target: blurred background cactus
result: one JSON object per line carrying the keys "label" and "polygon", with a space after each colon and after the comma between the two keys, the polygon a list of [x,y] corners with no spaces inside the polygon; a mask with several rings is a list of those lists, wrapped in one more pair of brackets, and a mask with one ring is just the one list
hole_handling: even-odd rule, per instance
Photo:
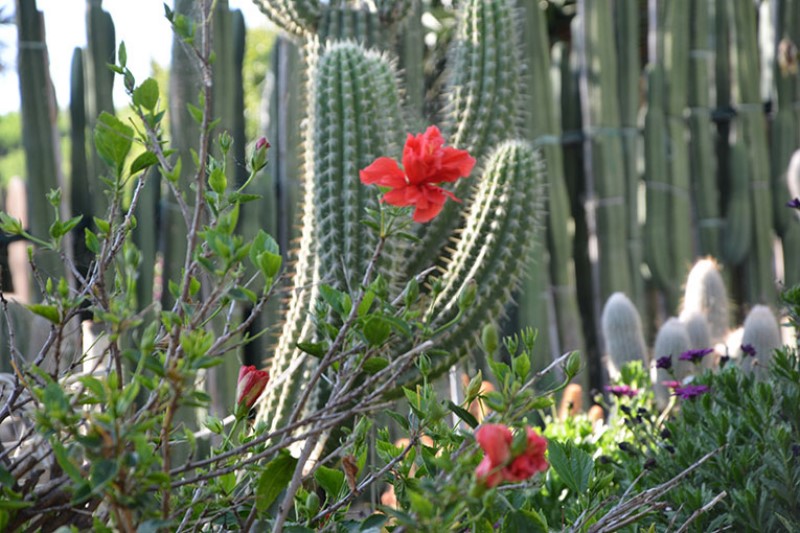
{"label": "blurred background cactus", "polygon": [[[214,11],[214,113],[233,137],[238,160],[244,159],[246,117],[262,116],[258,129],[272,144],[270,163],[255,187],[263,200],[243,207],[239,229],[247,236],[262,228],[273,234],[297,271],[293,283],[310,291],[291,291],[282,311],[272,308],[260,321],[270,334],[254,341],[243,355],[249,362],[285,366],[297,357],[294,342],[311,331],[314,287],[321,281],[341,288],[353,283],[371,243],[357,220],[376,195],[357,184],[357,171],[380,154],[397,158],[405,135],[439,123],[450,146],[470,150],[480,163],[456,193],[465,204],[448,203],[440,217],[419,229],[422,244],[390,251],[399,280],[436,264],[443,280],[453,279],[454,259],[458,249],[474,230],[499,262],[476,278],[488,305],[474,323],[501,319],[508,332],[530,325],[540,329],[535,366],[542,367],[565,350],[584,350],[591,387],[600,388],[607,378],[600,356],[618,352],[602,311],[611,294],[623,292],[642,325],[629,346],[651,345],[667,319],[689,339],[702,338],[704,318],[711,344],[721,343],[728,329],[758,304],[773,304],[778,290],[800,281],[800,220],[785,204],[800,192],[800,129],[797,45],[800,40],[800,2],[733,0],[615,2],[612,8],[592,0],[535,2],[526,0],[404,0],[373,2],[353,0],[258,0],[254,2],[281,31],[271,48],[261,112],[244,107],[246,70],[241,59],[248,35],[241,15],[219,0]],[[42,18],[33,0],[16,2],[29,226],[33,234],[46,234],[51,209],[45,193],[59,186],[71,192],[65,203],[75,214],[99,215],[107,205],[101,194],[90,193],[105,171],[91,146],[93,124],[100,111],[121,113],[111,98],[113,77],[107,67],[119,49],[112,21],[99,0],[87,0],[87,48],[74,51],[69,156],[62,155]],[[155,174],[141,200],[136,240],[142,256],[138,280],[139,302],[170,298],[164,281],[180,275],[186,232],[165,181]],[[197,131],[186,105],[197,105],[198,69],[177,40],[172,52],[168,116],[172,139],[187,168]],[[531,181],[512,185],[525,192],[526,207],[506,205],[501,197],[483,200],[480,190],[498,178],[497,145],[517,138],[500,150],[523,166]],[[170,8],[190,28],[200,14],[195,2],[176,0]],[[23,299],[37,286],[16,267],[10,288]],[[471,220],[478,203],[498,209],[481,222]],[[209,387],[233,387],[234,377],[224,371]],[[56,257],[43,267],[43,275],[64,275]],[[527,197],[544,178],[546,193]],[[80,265],[82,238],[75,238],[74,252]],[[503,217],[521,212],[520,228]],[[237,183],[237,165],[230,165],[229,184]],[[688,274],[693,262],[709,257]]]}

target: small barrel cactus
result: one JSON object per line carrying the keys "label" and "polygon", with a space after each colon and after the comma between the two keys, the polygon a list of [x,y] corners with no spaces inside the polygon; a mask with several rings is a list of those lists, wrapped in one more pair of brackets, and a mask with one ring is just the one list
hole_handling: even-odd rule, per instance
{"label": "small barrel cactus", "polygon": [[609,375],[613,379],[618,377],[621,367],[626,363],[633,361],[642,361],[646,367],[648,360],[640,316],[636,308],[629,298],[621,292],[616,292],[609,297],[604,307],[601,319],[603,336],[606,344],[606,365]]}
{"label": "small barrel cactus", "polygon": [[[653,358],[656,362],[666,357],[671,357],[671,365],[675,375],[678,379],[682,379],[691,373],[691,363],[678,360],[681,354],[691,349],[691,341],[686,326],[678,318],[672,317],[663,324],[656,337],[653,350]],[[668,399],[668,387],[663,383],[674,379],[666,369],[653,367],[651,374],[656,401],[660,408],[665,407]]]}
{"label": "small barrel cactus", "polygon": [[752,308],[745,319],[741,347],[742,368],[749,370],[756,368],[756,373],[761,376],[765,375],[774,350],[782,345],[780,329],[777,319],[768,306],[758,305]]}
{"label": "small barrel cactus", "polygon": [[718,264],[712,258],[705,258],[696,262],[688,276],[684,292],[682,315],[689,316],[693,313],[699,313],[705,317],[708,323],[710,338],[710,342],[699,348],[704,348],[723,340],[729,328],[729,305],[726,287],[720,272]]}

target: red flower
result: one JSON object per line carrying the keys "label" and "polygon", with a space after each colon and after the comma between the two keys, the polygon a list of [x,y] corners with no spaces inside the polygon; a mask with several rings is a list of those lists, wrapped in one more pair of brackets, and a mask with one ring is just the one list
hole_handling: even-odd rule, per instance
{"label": "red flower", "polygon": [[453,193],[435,185],[444,182],[453,182],[462,177],[468,177],[475,164],[475,159],[465,151],[443,146],[444,141],[437,126],[430,126],[425,132],[416,136],[409,134],[403,151],[402,170],[396,161],[387,157],[380,157],[360,172],[360,179],[366,185],[375,184],[393,189],[384,194],[382,201],[397,206],[415,206],[413,220],[419,223],[428,222],[440,212],[447,198],[459,201]]}
{"label": "red flower", "polygon": [[546,439],[540,436],[535,430],[528,428],[528,445],[525,451],[513,460],[510,465],[503,470],[503,475],[506,481],[513,482],[519,482],[529,478],[538,472],[546,471],[549,466],[544,456],[547,447],[547,443]]}
{"label": "red flower", "polygon": [[500,469],[505,466],[511,457],[511,446],[513,438],[511,431],[507,426],[500,424],[484,424],[475,433],[476,440],[485,453],[484,458],[476,469],[476,477],[491,488],[502,482],[503,478]]}
{"label": "red flower", "polygon": [[236,393],[237,401],[237,407],[250,409],[253,406],[264,390],[269,380],[269,375],[268,371],[262,370],[257,370],[255,366],[241,366],[239,374]]}
{"label": "red flower", "polygon": [[494,487],[503,482],[519,482],[529,478],[538,472],[544,472],[549,466],[545,458],[547,441],[529,426],[527,430],[527,446],[525,450],[514,458],[511,454],[511,446],[513,437],[508,427],[498,424],[488,424],[480,427],[475,434],[476,440],[486,454],[475,472],[476,478],[488,488]]}

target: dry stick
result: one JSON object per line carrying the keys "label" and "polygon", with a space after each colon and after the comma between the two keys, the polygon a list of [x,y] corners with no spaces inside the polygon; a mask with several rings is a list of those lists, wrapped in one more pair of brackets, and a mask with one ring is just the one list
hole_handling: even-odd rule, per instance
{"label": "dry stick", "polygon": [[682,526],[678,529],[676,533],[682,533],[688,530],[689,525],[701,515],[711,509],[715,505],[722,499],[727,496],[727,491],[722,491],[711,500],[702,507],[694,512]]}
{"label": "dry stick", "polygon": [[[588,529],[589,533],[607,531],[611,523],[626,519],[629,515],[640,507],[646,505],[652,505],[652,501],[672,489],[684,478],[693,471],[724,448],[724,445],[710,452],[678,474],[670,480],[655,487],[648,489],[625,502],[620,502]],[[579,531],[584,524],[579,524],[573,526],[570,531]]]}

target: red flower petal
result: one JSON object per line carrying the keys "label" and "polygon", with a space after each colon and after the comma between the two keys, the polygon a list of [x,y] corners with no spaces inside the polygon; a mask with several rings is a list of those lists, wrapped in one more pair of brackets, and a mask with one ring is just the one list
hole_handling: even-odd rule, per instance
{"label": "red flower petal", "polygon": [[483,424],[475,433],[476,440],[485,453],[489,458],[493,467],[502,465],[509,460],[511,453],[511,447],[513,436],[510,430],[507,426],[500,424]]}
{"label": "red flower petal", "polygon": [[403,187],[407,185],[406,177],[396,161],[387,157],[380,157],[367,167],[359,172],[360,181],[366,185],[377,184],[381,186],[396,188],[397,187]]}
{"label": "red flower petal", "polygon": [[441,166],[437,173],[436,182],[452,182],[462,177],[467,177],[471,172],[474,167],[476,160],[469,155],[467,151],[448,147],[442,150]]}

